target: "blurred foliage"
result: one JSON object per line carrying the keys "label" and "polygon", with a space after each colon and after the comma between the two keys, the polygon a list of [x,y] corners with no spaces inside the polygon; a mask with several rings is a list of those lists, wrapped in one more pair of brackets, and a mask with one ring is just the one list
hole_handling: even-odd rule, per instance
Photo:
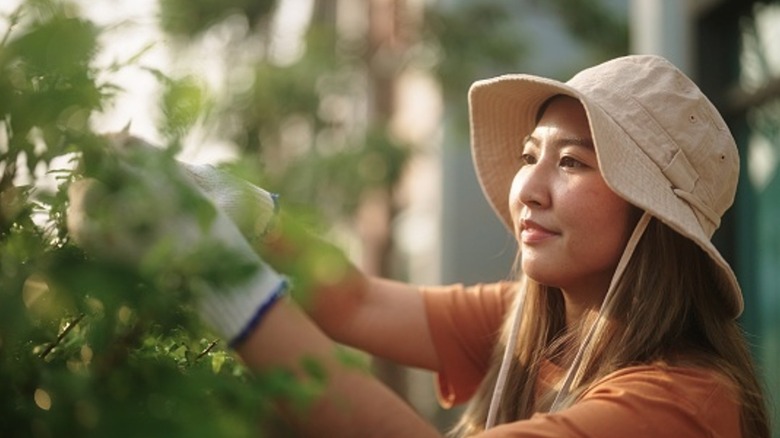
{"label": "blurred foliage", "polygon": [[[441,86],[448,113],[453,119],[452,127],[464,138],[468,138],[468,119],[467,90],[474,81],[501,74],[525,72],[524,64],[538,47],[545,47],[541,37],[533,34],[523,26],[523,14],[532,9],[537,13],[555,16],[562,26],[588,53],[593,64],[628,53],[628,24],[626,18],[618,14],[602,0],[532,0],[528,2],[517,2],[513,0],[486,0],[478,2],[458,2],[445,6],[435,3],[428,8],[423,38],[431,50],[424,50],[417,57],[417,62],[426,63],[429,57],[434,59],[432,70]],[[570,66],[575,71],[580,70],[583,66],[578,64]]]}
{"label": "blurred foliage", "polygon": [[[52,161],[80,158],[81,172],[116,185],[117,190],[123,190],[103,137],[90,130],[90,117],[109,103],[121,86],[97,81],[100,73],[93,65],[103,30],[82,17],[75,6],[64,1],[29,0],[0,22],[5,31],[0,49],[0,267],[0,434],[5,437],[102,436],[187,436],[192,437],[257,436],[257,425],[273,411],[272,399],[285,398],[304,406],[323,381],[319,372],[303,383],[283,371],[250,376],[242,364],[203,327],[188,304],[192,301],[186,288],[159,284],[102,260],[88,258],[70,242],[64,222],[70,171],[53,171]],[[207,109],[211,98],[194,77],[172,78],[154,71],[162,86],[160,132],[174,147]],[[157,158],[173,160],[175,149]],[[39,183],[49,179],[56,181],[54,187]]]}
{"label": "blurred foliage", "polygon": [[[491,0],[476,2],[464,2],[456,7],[444,8],[431,7],[426,11],[427,21],[423,37],[433,53],[434,62],[432,71],[441,87],[448,114],[454,119],[450,125],[457,135],[462,138],[468,138],[468,115],[467,90],[474,81],[498,74],[517,71],[521,62],[528,54],[527,39],[522,37],[522,33],[508,17],[512,16],[507,2],[500,0]],[[425,62],[428,55],[428,49],[418,62]]]}
{"label": "blurred foliage", "polygon": [[[312,378],[302,383],[283,370],[253,376],[203,327],[189,305],[190,293],[169,277],[164,285],[102,260],[90,259],[71,243],[65,226],[68,186],[74,175],[52,164],[80,160],[79,171],[123,190],[105,138],[92,130],[92,116],[110,105],[119,92],[133,92],[128,86],[106,82],[94,61],[106,30],[87,20],[76,5],[64,0],[22,0],[20,8],[0,19],[0,133],[0,427],[3,437],[104,436],[152,436],[224,437],[257,436],[257,425],[271,422],[272,436],[279,436],[272,400],[284,398],[304,407],[326,378],[316,363],[304,363]],[[223,89],[217,95],[197,77],[149,69],[161,86],[159,132],[168,149],[158,158],[169,166],[190,131],[199,126],[239,147],[242,159],[227,166],[238,175],[282,193],[286,210],[301,206],[325,216],[326,223],[351,216],[369,190],[393,190],[413,149],[393,137],[384,120],[376,120],[365,106],[373,97],[370,69],[375,55],[364,41],[345,41],[336,33],[329,2],[316,2],[313,23],[307,28],[305,53],[287,63],[272,59],[269,25],[275,2],[251,0],[160,0],[160,27],[181,47],[195,46],[212,32],[232,30],[232,37],[212,62],[225,64],[228,75]],[[460,10],[429,9],[421,46],[412,44],[390,69],[424,65],[433,68],[452,107],[464,110],[467,83],[496,70],[513,70],[525,53],[524,42],[511,27],[506,2],[470,2]],[[143,67],[144,50],[106,69],[116,70],[132,66]],[[345,354],[344,360],[354,364],[355,358]],[[206,215],[192,205],[193,214]]]}
{"label": "blurred foliage", "polygon": [[534,0],[539,7],[546,8],[560,18],[570,33],[580,39],[593,54],[594,61],[601,61],[628,54],[629,45],[629,34],[628,21],[623,17],[618,15],[602,1],[582,0]]}
{"label": "blurred foliage", "polygon": [[152,71],[164,87],[159,100],[163,117],[158,127],[161,133],[172,145],[179,145],[181,140],[193,127],[201,116],[209,111],[210,99],[204,86],[195,78],[191,76],[186,76],[182,78],[172,78],[159,71]]}
{"label": "blurred foliage", "polygon": [[[45,162],[63,153],[67,149],[70,138],[79,136],[86,130],[89,114],[100,107],[104,92],[93,80],[94,73],[88,65],[96,49],[97,29],[89,22],[69,15],[65,7],[39,1],[34,3],[24,18],[33,21],[18,32],[16,37],[11,38],[10,30],[19,25],[24,9],[20,9],[9,18],[9,32],[4,39],[0,61],[0,112],[3,116],[4,128],[8,134],[8,150],[1,153],[0,160],[15,164],[17,156],[24,155],[28,169],[32,172],[39,162]],[[44,150],[36,150],[35,140],[44,146]],[[5,176],[13,177],[13,173],[7,170]],[[62,51],[61,44],[70,49]]]}
{"label": "blurred foliage", "polygon": [[[463,6],[444,9],[431,8],[427,13],[426,38],[436,49],[438,57],[434,70],[443,90],[445,97],[453,107],[465,107],[466,91],[472,82],[502,72],[517,71],[522,61],[528,54],[527,40],[511,19],[511,9],[506,1],[491,0],[480,2],[464,2]],[[489,37],[474,37],[476,35]]]}
{"label": "blurred foliage", "polygon": [[[385,125],[386,120],[373,120],[366,117],[364,103],[368,96],[366,73],[366,55],[363,46],[340,44],[333,24],[314,21],[305,34],[306,53],[290,64],[275,63],[266,56],[247,57],[244,51],[238,51],[241,59],[230,59],[229,63],[244,67],[252,72],[251,87],[242,82],[228,87],[216,104],[212,118],[221,138],[230,139],[253,163],[240,163],[245,167],[253,164],[255,168],[244,173],[245,177],[282,194],[286,207],[313,210],[330,222],[350,216],[360,203],[362,194],[376,187],[391,188],[399,181],[405,163],[411,153],[410,146],[395,139]],[[268,35],[249,34],[234,43],[239,47],[253,47],[258,38],[271,39]]]}
{"label": "blurred foliage", "polygon": [[276,2],[272,0],[200,0],[196,1],[184,0],[160,0],[160,26],[167,34],[187,38],[195,37],[232,14],[239,14],[248,17],[251,23],[256,23],[264,21],[272,10]]}

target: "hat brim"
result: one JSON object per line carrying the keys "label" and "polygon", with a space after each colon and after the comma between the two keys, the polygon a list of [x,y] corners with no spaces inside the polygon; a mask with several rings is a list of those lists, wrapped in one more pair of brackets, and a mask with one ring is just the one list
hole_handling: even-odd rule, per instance
{"label": "hat brim", "polygon": [[581,102],[586,112],[601,172],[607,185],[617,194],[627,201],[657,218],[682,235],[694,241],[707,253],[715,264],[720,285],[735,316],[740,314],[744,306],[741,291],[733,271],[705,233],[691,207],[674,193],[661,169],[597,103],[565,83],[532,75],[512,74],[476,82],[469,91],[469,97],[472,153],[479,182],[489,202],[510,232],[514,229],[509,208],[509,192],[512,181],[520,165],[519,157],[523,139],[534,130],[539,109],[546,100],[553,96],[562,94],[576,98]]}

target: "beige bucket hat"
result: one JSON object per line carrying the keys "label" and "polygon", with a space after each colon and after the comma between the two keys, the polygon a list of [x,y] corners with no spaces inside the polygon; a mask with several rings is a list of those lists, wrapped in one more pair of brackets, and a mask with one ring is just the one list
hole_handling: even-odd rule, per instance
{"label": "beige bucket hat", "polygon": [[512,74],[476,82],[469,91],[472,152],[479,181],[491,205],[508,228],[513,230],[508,204],[510,184],[519,166],[517,155],[523,138],[534,130],[537,113],[543,102],[554,95],[563,94],[579,99],[586,111],[602,175],[611,189],[624,199],[660,220],[701,247],[714,261],[726,302],[736,318],[743,310],[742,293],[733,271],[710,240],[720,223],[720,218],[733,202],[739,174],[739,156],[734,139],[716,108],[690,79],[664,58],[650,55],[636,55],[617,58],[584,70],[565,83],[537,76]]}

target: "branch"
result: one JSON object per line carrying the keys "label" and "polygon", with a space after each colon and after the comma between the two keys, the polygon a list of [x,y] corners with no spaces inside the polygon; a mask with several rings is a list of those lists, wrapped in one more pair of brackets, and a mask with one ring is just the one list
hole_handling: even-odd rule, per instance
{"label": "branch", "polygon": [[217,345],[218,341],[219,340],[214,340],[202,351],[197,355],[195,359],[196,361],[200,359],[206,355]]}
{"label": "branch", "polygon": [[39,358],[45,359],[51,352],[55,347],[59,345],[68,333],[86,316],[82,313],[77,317],[73,320],[67,323],[54,342],[50,343],[48,347],[44,351],[40,353]]}

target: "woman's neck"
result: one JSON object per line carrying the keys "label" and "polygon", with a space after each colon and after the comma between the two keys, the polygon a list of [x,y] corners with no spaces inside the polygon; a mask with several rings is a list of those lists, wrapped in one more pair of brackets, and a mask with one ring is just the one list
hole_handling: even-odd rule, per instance
{"label": "woman's neck", "polygon": [[584,287],[561,289],[564,300],[566,324],[567,328],[575,328],[581,326],[583,319],[591,316],[595,316],[599,311],[606,292],[606,288],[600,285],[593,287]]}

